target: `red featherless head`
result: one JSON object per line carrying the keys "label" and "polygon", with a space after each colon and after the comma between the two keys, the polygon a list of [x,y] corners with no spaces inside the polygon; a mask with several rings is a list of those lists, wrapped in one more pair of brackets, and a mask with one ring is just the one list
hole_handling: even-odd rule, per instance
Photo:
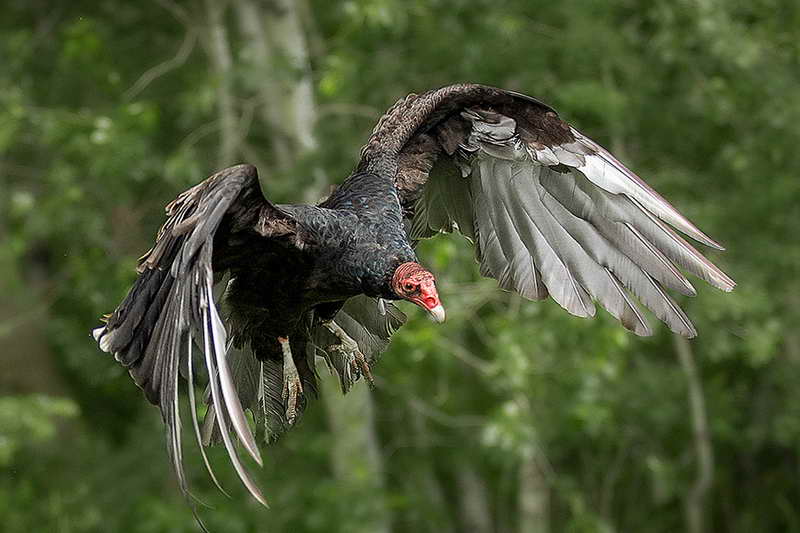
{"label": "red featherless head", "polygon": [[441,304],[435,284],[434,275],[416,262],[407,262],[402,264],[396,269],[391,282],[392,289],[399,297],[412,302],[426,310],[435,322],[440,323],[445,320],[445,310]]}

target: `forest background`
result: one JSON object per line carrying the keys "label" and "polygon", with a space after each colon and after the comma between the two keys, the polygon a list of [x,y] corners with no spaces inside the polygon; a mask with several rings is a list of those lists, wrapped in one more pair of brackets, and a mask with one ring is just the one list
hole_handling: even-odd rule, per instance
{"label": "forest background", "polygon": [[211,509],[199,511],[213,532],[547,532],[800,531],[800,178],[800,4],[793,0],[560,1],[283,0],[3,1],[0,22],[0,517],[3,532],[198,531],[169,468],[160,418],[112,357],[99,352],[88,332],[119,302],[134,278],[136,258],[150,246],[168,201],[218,168],[242,161],[257,164],[266,194],[275,201],[314,201],[347,175],[378,116],[403,95],[461,81],[481,82],[536,95],[617,155],[729,250],[711,255],[740,285],[729,295],[698,284],[699,296],[682,301],[701,332],[692,342],[674,337],[662,326],[652,338],[634,338],[603,313],[592,321],[572,318],[552,302],[528,303],[479,277],[469,245],[458,235],[423,243],[419,254],[439,277],[449,322],[437,327],[415,308],[379,364],[375,390],[360,384],[344,398],[331,378],[298,427],[265,452],[265,465],[256,475],[272,505],[265,511],[238,485],[221,449],[210,453],[231,500],[216,492],[195,450],[187,446],[190,483]]}

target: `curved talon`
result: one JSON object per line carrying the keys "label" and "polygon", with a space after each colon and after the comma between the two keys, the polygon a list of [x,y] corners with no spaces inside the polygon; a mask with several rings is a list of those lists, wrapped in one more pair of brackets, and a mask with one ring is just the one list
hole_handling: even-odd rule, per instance
{"label": "curved talon", "polygon": [[352,371],[364,376],[370,385],[374,387],[374,382],[369,363],[356,342],[337,324],[332,320],[322,323],[326,328],[340,340],[340,344],[330,346],[328,350],[334,350],[339,352],[348,357],[350,366]]}
{"label": "curved talon", "polygon": [[367,380],[370,386],[374,388],[374,380],[368,363],[366,359],[359,349],[357,350],[354,359],[354,363],[358,365],[360,372]]}
{"label": "curved talon", "polygon": [[285,414],[287,422],[290,426],[294,424],[298,414],[298,400],[303,391],[302,383],[293,360],[290,344],[287,337],[278,337],[277,339],[281,346],[283,354],[283,389],[282,396],[285,406]]}

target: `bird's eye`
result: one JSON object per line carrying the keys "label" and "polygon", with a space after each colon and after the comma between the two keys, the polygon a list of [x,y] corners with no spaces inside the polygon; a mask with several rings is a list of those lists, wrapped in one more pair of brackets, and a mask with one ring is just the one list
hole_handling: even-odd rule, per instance
{"label": "bird's eye", "polygon": [[415,286],[414,284],[409,282],[405,284],[404,289],[409,292],[414,290]]}

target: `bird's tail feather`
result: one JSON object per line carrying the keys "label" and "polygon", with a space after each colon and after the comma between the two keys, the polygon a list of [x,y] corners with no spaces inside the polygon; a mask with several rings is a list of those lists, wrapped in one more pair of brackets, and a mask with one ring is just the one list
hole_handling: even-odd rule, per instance
{"label": "bird's tail feather", "polygon": [[[273,357],[260,358],[248,347],[230,349],[228,357],[235,386],[244,409],[250,410],[256,423],[256,432],[267,443],[275,442],[298,421],[310,399],[316,397],[318,393],[317,377],[314,368],[314,353],[310,349],[305,337],[298,335],[290,339],[294,363],[302,385],[302,391],[298,394],[294,418],[291,422],[287,416],[287,400],[284,389],[284,363]],[[203,424],[202,439],[205,445],[221,443],[221,434],[213,405],[209,405]],[[207,404],[211,402],[207,393]]]}

